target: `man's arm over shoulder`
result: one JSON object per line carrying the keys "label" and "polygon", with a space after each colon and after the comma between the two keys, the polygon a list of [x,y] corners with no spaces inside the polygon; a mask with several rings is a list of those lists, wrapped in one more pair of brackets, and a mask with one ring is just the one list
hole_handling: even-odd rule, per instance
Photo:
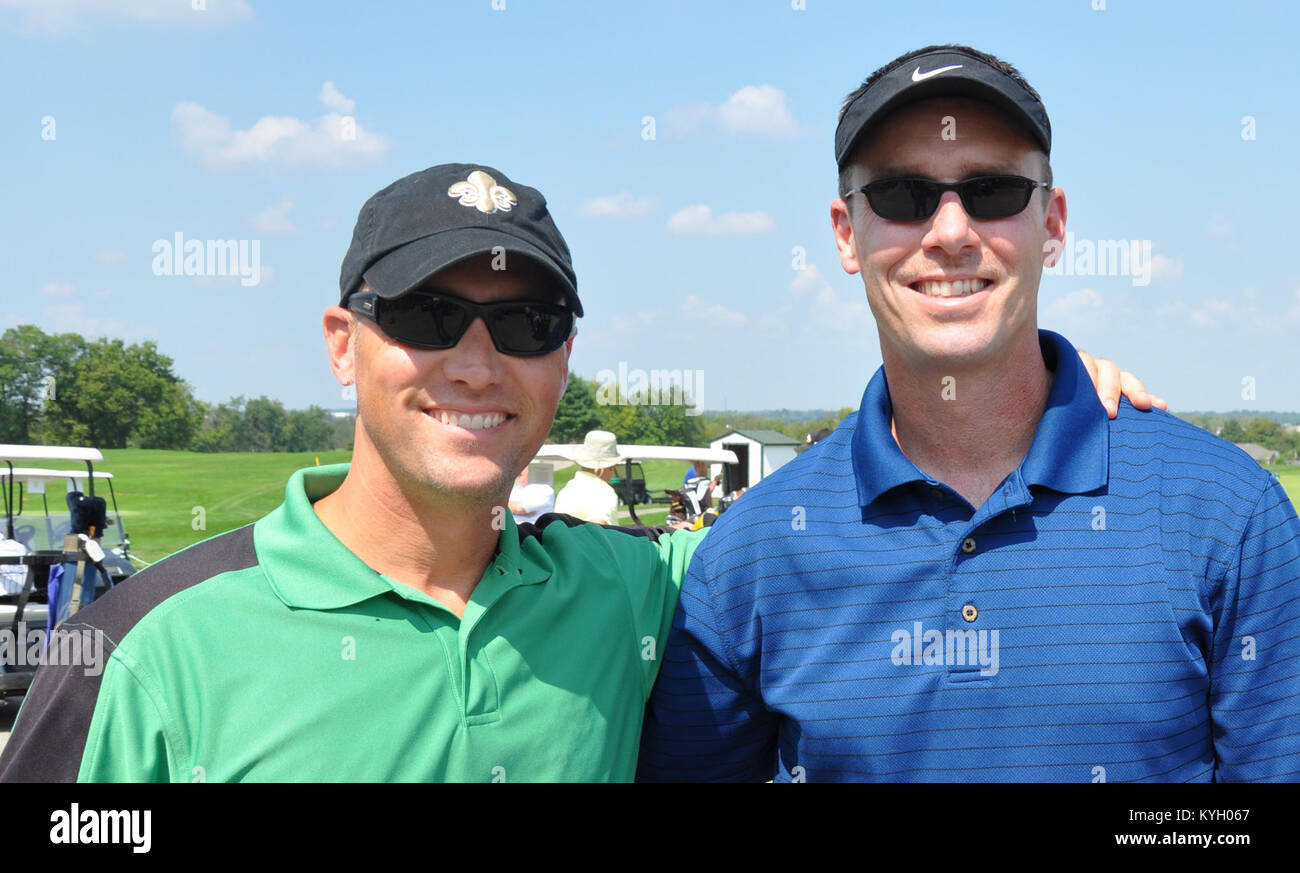
{"label": "man's arm over shoulder", "polygon": [[642,552],[646,565],[645,572],[626,573],[623,580],[627,585],[644,673],[646,698],[659,672],[682,586],[695,551],[709,529],[694,531],[675,530],[663,527],[620,527],[610,529],[644,538],[651,548]]}
{"label": "man's arm over shoulder", "polygon": [[772,778],[775,758],[775,720],[760,698],[756,663],[740,663],[729,640],[727,622],[720,614],[707,549],[693,559],[685,579],[661,670],[645,716],[638,774],[639,781],[760,781]]}
{"label": "man's arm over shoulder", "polygon": [[1210,706],[1214,727],[1217,781],[1300,781],[1300,632],[1300,519],[1276,478],[1263,491],[1244,530],[1236,563],[1226,576],[1220,597],[1210,605],[1215,617],[1214,660],[1211,666]]}

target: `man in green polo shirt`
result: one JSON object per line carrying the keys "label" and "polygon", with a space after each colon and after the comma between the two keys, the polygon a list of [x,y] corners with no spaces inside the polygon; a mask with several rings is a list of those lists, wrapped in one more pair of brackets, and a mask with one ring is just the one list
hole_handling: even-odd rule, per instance
{"label": "man in green polo shirt", "polygon": [[566,383],[575,320],[582,312],[568,250],[538,193],[485,166],[443,165],[404,178],[375,195],[362,209],[342,272],[340,302],[323,319],[331,363],[341,382],[357,385],[358,425],[352,464],[298,471],[288,483],[284,505],[253,525],[206,540],[151,567],[76,617],[82,630],[103,633],[106,663],[95,668],[45,666],[37,676],[0,763],[0,779],[109,781],[362,780],[630,780],[634,774],[642,715],[690,553],[702,533],[664,535],[590,525],[554,515],[518,527],[506,508],[512,483],[544,442]]}
{"label": "man in green polo shirt", "polygon": [[79,613],[64,629],[102,637],[104,663],[42,665],[0,760],[0,781],[427,781],[631,780],[635,771],[642,718],[690,555],[705,531],[672,533],[605,527],[554,514],[519,526],[506,508],[511,484],[544,442],[565,387],[575,321],[582,313],[569,253],[539,193],[481,165],[440,165],[402,179],[373,196],[362,209],[342,271],[340,304],[326,311],[323,329],[334,375],[357,390],[358,423],[352,464],[301,470],[289,480],[284,505],[252,525],[209,539],[157,563]]}

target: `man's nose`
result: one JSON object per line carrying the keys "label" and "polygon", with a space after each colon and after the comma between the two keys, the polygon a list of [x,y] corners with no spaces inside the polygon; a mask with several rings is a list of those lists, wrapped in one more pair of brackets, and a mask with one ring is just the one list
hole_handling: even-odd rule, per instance
{"label": "man's nose", "polygon": [[496,381],[500,372],[499,356],[483,318],[476,315],[464,334],[456,345],[446,353],[443,365],[444,373],[449,380],[461,382],[474,389],[485,387]]}
{"label": "man's nose", "polygon": [[974,232],[969,218],[956,191],[946,191],[942,196],[938,207],[932,219],[930,228],[926,235],[925,243],[939,247],[951,254],[955,254],[968,247],[978,247],[979,243],[978,235]]}

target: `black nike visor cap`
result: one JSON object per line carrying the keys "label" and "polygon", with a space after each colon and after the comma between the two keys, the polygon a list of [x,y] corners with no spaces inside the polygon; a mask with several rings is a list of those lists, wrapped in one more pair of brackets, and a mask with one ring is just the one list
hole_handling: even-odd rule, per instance
{"label": "black nike visor cap", "polygon": [[942,46],[915,56],[885,72],[843,109],[836,131],[835,148],[837,166],[842,170],[869,129],[895,110],[915,101],[932,97],[954,96],[978,99],[994,105],[1018,121],[1049,156],[1051,149],[1051,126],[1046,109],[1038,95],[1024,84],[986,61],[964,46]]}

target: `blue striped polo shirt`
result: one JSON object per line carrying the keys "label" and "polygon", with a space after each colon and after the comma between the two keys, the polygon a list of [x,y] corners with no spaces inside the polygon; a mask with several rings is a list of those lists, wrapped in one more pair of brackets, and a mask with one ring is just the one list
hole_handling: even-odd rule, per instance
{"label": "blue striped polo shirt", "polygon": [[1300,520],[1276,478],[1235,447],[1164,412],[1141,413],[1122,401],[1117,419],[1109,420],[1073,347],[1061,336],[1041,330],[1042,356],[1054,375],[1045,411],[1024,461],[978,509],[908,460],[891,436],[891,406],[883,367],[870,381],[860,407],[830,436],[747,492],[714,526],[697,551],[686,579],[643,731],[639,777],[646,780],[907,781],[1186,781],[1295,780],[1300,777]]}

